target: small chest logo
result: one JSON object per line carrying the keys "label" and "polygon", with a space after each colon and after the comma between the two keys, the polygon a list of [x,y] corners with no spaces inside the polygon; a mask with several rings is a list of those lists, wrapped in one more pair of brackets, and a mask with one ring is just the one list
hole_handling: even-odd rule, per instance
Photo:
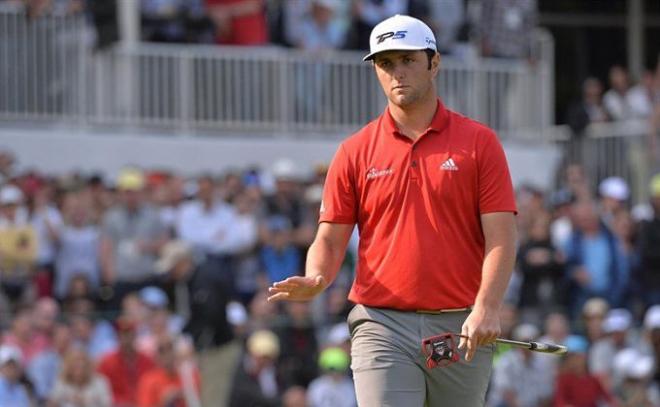
{"label": "small chest logo", "polygon": [[375,168],[371,168],[367,173],[366,175],[366,179],[369,180],[377,178],[391,175],[394,171],[391,168],[379,170]]}
{"label": "small chest logo", "polygon": [[457,166],[452,158],[448,158],[445,162],[441,164],[440,169],[446,171],[458,171],[458,166]]}

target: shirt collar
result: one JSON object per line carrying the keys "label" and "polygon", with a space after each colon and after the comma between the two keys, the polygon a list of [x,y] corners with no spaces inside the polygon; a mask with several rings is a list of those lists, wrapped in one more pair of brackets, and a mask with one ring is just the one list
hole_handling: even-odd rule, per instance
{"label": "shirt collar", "polygon": [[[439,133],[447,126],[447,111],[440,99],[438,97],[436,111],[426,132],[433,131]],[[383,116],[382,127],[385,132],[394,136],[403,137],[407,137],[400,133],[394,120],[389,110],[389,107],[386,107],[385,111],[382,116]]]}

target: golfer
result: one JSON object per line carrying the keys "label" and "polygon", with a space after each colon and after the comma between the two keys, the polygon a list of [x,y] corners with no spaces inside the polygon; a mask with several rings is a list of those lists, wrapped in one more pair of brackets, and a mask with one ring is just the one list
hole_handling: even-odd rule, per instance
{"label": "golfer", "polygon": [[[425,406],[468,407],[483,405],[490,372],[495,338],[500,334],[499,311],[514,263],[516,237],[514,215],[516,210],[512,185],[503,149],[493,131],[479,123],[447,109],[437,96],[434,81],[440,69],[440,60],[432,30],[421,21],[408,16],[398,15],[377,24],[370,36],[370,52],[363,60],[372,62],[377,77],[389,102],[384,113],[341,144],[330,166],[325,185],[317,235],[308,252],[305,276],[291,277],[270,287],[270,300],[309,301],[323,291],[337,276],[354,224],[358,225],[360,235],[356,276],[348,298],[356,304],[347,317],[352,340],[351,361],[359,406]],[[459,344],[464,359],[445,368],[427,369],[420,344],[424,338],[446,332],[459,332],[466,336]]]}

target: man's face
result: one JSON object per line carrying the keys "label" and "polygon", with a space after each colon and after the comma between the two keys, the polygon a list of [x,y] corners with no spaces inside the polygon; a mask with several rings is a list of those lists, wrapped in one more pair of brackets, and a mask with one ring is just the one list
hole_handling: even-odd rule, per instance
{"label": "man's face", "polygon": [[391,103],[402,108],[410,107],[427,96],[433,91],[433,80],[439,69],[439,58],[438,53],[432,58],[432,68],[428,70],[428,59],[425,51],[386,51],[378,54],[374,57],[374,64],[377,76],[386,96]]}

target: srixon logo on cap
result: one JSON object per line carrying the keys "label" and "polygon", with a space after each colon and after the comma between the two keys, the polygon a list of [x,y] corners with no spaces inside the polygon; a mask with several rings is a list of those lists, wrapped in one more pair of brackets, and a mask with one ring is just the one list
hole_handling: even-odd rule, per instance
{"label": "srixon logo on cap", "polygon": [[400,31],[392,32],[394,31],[386,32],[381,34],[376,37],[378,39],[377,44],[381,43],[385,40],[390,38],[393,39],[400,39],[405,38],[407,31],[408,30],[402,30],[404,31]]}

